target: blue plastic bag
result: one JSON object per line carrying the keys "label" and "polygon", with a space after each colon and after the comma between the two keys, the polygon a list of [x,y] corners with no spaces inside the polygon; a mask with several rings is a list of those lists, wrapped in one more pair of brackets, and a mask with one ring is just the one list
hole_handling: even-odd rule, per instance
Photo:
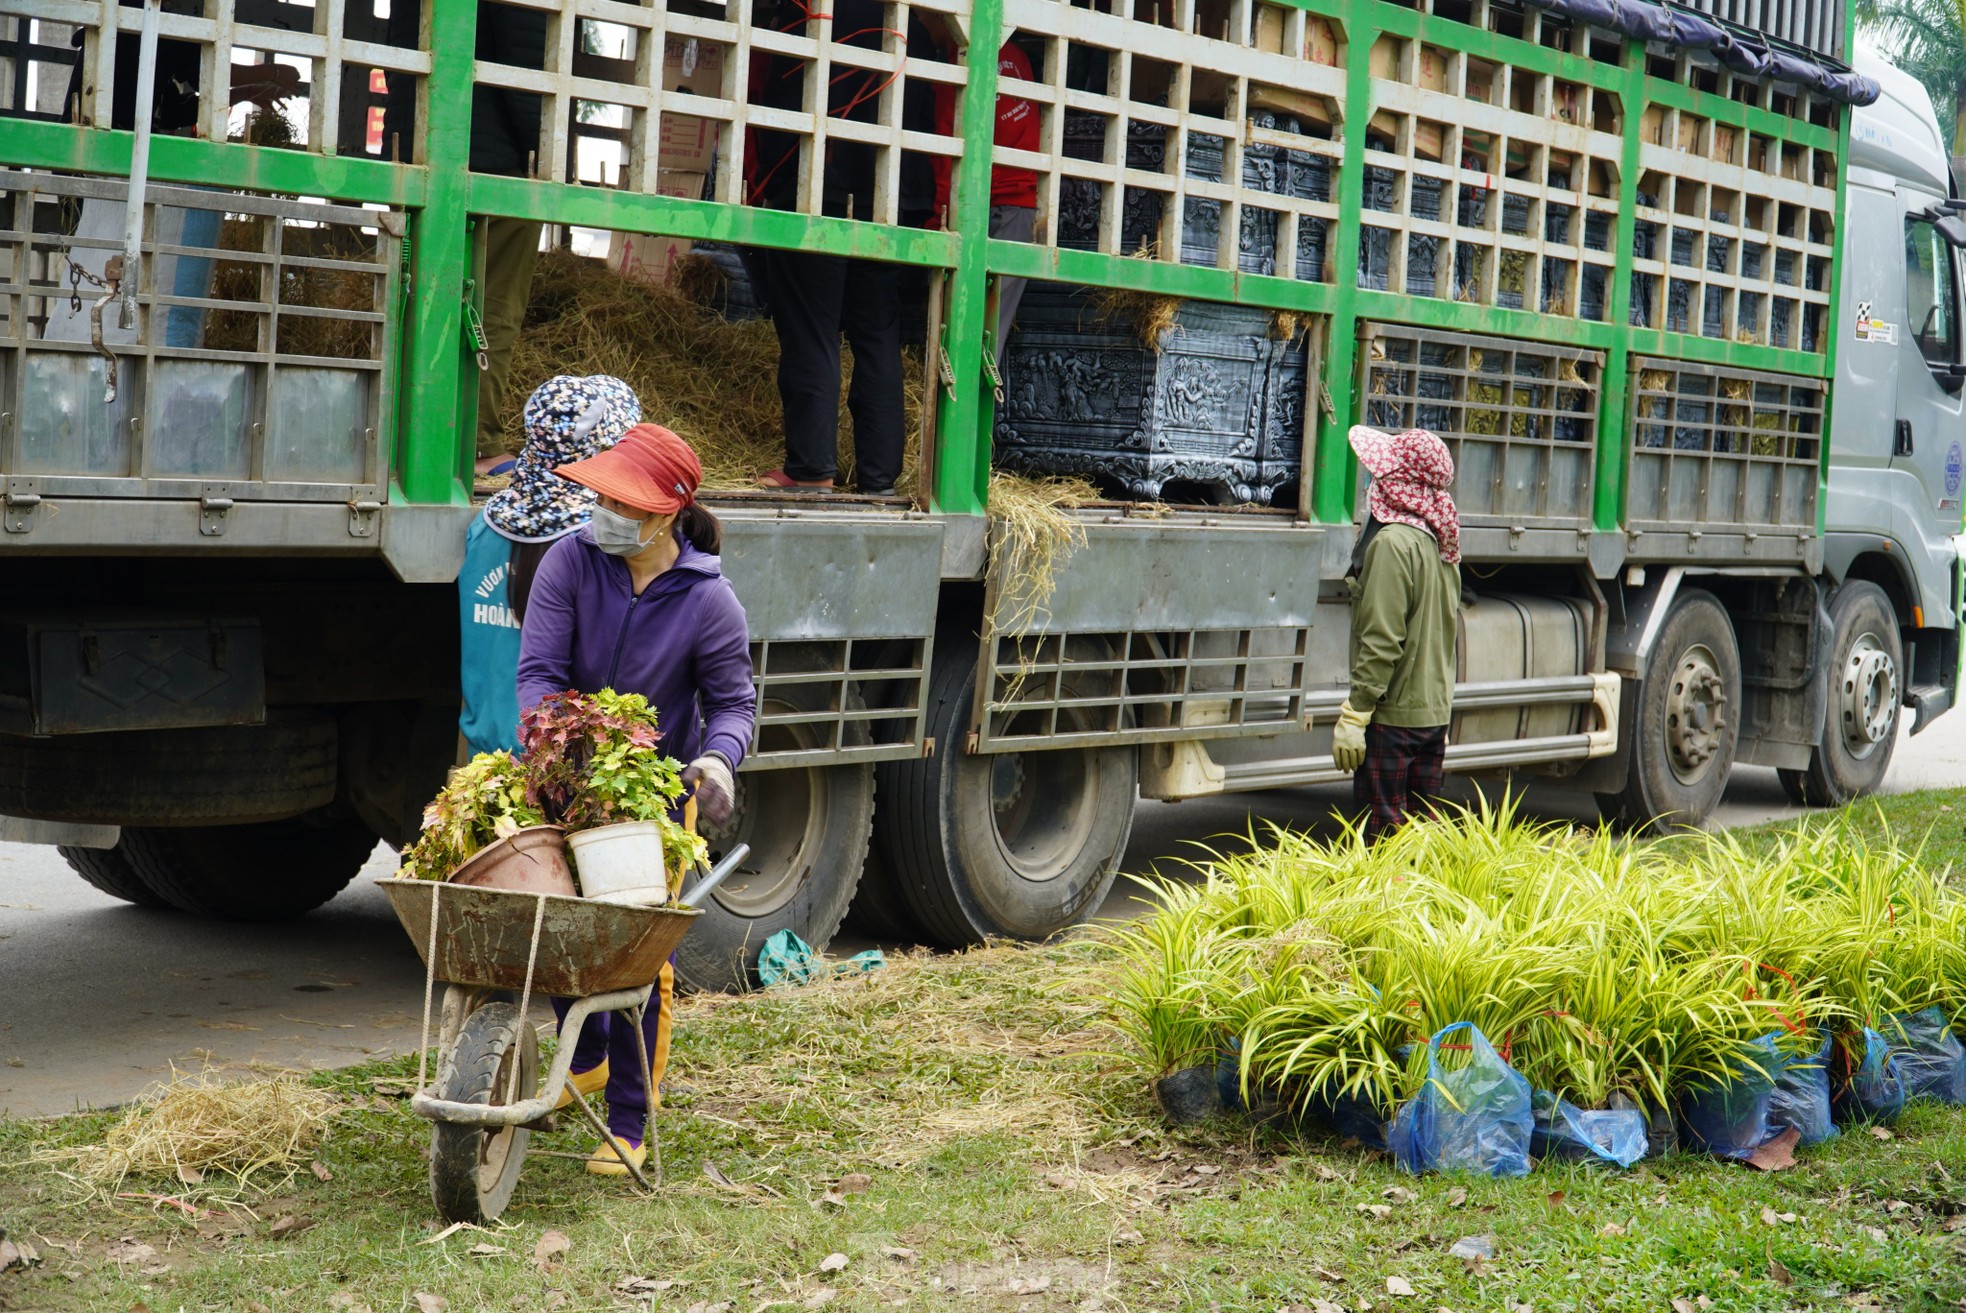
{"label": "blue plastic bag", "polygon": [[1885,1036],[1866,1026],[1863,1030],[1864,1052],[1860,1063],[1832,1088],[1832,1109],[1835,1119],[1842,1123],[1889,1123],[1901,1113],[1906,1100],[1905,1087],[1899,1071],[1899,1060]]}
{"label": "blue plastic bag", "polygon": [[[1470,1022],[1457,1022],[1434,1034],[1427,1046],[1427,1079],[1420,1092],[1397,1111],[1388,1136],[1397,1166],[1413,1175],[1435,1171],[1467,1171],[1500,1178],[1527,1175],[1532,1124],[1531,1094],[1527,1081],[1502,1059],[1481,1031]],[[1444,1038],[1464,1029],[1470,1036],[1471,1061],[1461,1069],[1448,1071],[1439,1064],[1438,1053]]]}
{"label": "blue plastic bag", "polygon": [[[1751,1068],[1738,1077],[1720,1085],[1681,1097],[1679,1115],[1683,1139],[1690,1148],[1742,1161],[1781,1131],[1770,1125],[1769,1112],[1775,1079]],[[1752,1058],[1768,1071],[1781,1072],[1784,1062],[1777,1048],[1777,1032],[1772,1032],[1751,1042]]]}
{"label": "blue plastic bag", "polygon": [[1636,1108],[1599,1110],[1586,1110],[1547,1091],[1538,1090],[1532,1094],[1532,1127],[1531,1152],[1536,1158],[1588,1163],[1625,1168],[1645,1157],[1648,1147],[1648,1130],[1644,1114]]}
{"label": "blue plastic bag", "polygon": [[868,973],[885,965],[884,955],[879,949],[867,950],[839,963],[829,963],[791,930],[781,930],[770,937],[761,950],[757,967],[760,984],[767,988],[782,985],[800,985],[840,975]]}
{"label": "blue plastic bag", "polygon": [[1786,1058],[1771,1092],[1768,1119],[1772,1131],[1793,1128],[1799,1132],[1798,1146],[1814,1145],[1839,1135],[1832,1116],[1829,1065],[1831,1040],[1826,1032],[1822,1043],[1815,1053]]}
{"label": "blue plastic bag", "polygon": [[1925,1098],[1951,1104],[1966,1104],[1966,1048],[1952,1032],[1942,1009],[1935,1005],[1915,1013],[1897,1015],[1891,1020],[1899,1038],[1893,1045],[1907,1101]]}

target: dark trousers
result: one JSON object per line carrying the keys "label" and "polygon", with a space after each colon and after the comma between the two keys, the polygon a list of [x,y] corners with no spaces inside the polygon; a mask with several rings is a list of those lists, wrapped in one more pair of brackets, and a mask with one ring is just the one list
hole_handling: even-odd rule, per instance
{"label": "dark trousers", "polygon": [[853,422],[856,484],[865,492],[891,489],[901,471],[905,439],[897,270],[888,265],[806,252],[774,250],[764,253],[765,292],[780,347],[778,383],[784,414],[786,450],[785,473],[795,480],[822,480],[836,477],[842,332],[853,352],[853,370],[847,405]]}
{"label": "dark trousers", "polygon": [[[610,1068],[605,1092],[609,1130],[618,1138],[638,1145],[644,1140],[646,1115],[651,1099],[660,1107],[660,1083],[665,1072],[671,1044],[673,1008],[673,967],[666,962],[644,1013],[640,1045],[627,1014],[597,1013],[589,1016],[576,1040],[571,1071],[588,1072],[606,1060]],[[571,1001],[555,997],[552,1002],[556,1017],[564,1023]],[[640,1053],[646,1045],[651,1071],[643,1074]]]}
{"label": "dark trousers", "polygon": [[1365,761],[1354,774],[1354,803],[1366,812],[1366,837],[1373,842],[1400,827],[1417,808],[1428,807],[1439,796],[1443,783],[1447,727],[1413,728],[1373,724],[1367,725]]}

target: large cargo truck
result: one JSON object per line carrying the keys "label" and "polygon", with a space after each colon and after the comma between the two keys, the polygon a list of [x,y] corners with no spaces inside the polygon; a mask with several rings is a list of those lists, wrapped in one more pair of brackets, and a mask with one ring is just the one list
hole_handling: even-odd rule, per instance
{"label": "large cargo truck", "polygon": [[[823,945],[850,910],[877,931],[947,944],[1044,935],[1090,914],[1112,882],[1137,801],[1335,781],[1328,733],[1345,690],[1346,588],[1360,478],[1344,437],[1351,423],[1436,430],[1456,455],[1467,585],[1449,766],[1463,772],[1537,772],[1592,791],[1622,824],[1703,820],[1740,762],[1774,766],[1797,799],[1834,804],[1879,785],[1907,709],[1921,728],[1952,705],[1959,683],[1963,217],[1928,100],[1912,80],[1846,40],[1840,3],[1669,9],[1634,0],[1294,0],[923,0],[888,4],[875,43],[815,8],[785,15],[696,0],[428,0],[416,14],[355,2],[0,0],[0,807],[7,836],[60,844],[79,875],[123,900],[227,917],[292,916],[333,896],[380,838],[401,845],[457,753],[457,574],[469,516],[484,227],[495,218],[829,253],[903,266],[922,281],[926,379],[912,500],[715,498],[753,637],[761,720],[726,846],[752,845],[678,965],[692,985],[736,985],[777,928]],[[992,469],[1086,473],[1102,486],[1039,595],[991,527]],[[270,60],[298,70],[287,143],[236,140],[226,72]],[[538,109],[539,143],[519,177],[470,171],[473,109],[492,91]],[[748,205],[746,140],[768,130],[800,140],[795,207]],[[1037,174],[1038,236],[1028,245],[987,236],[992,163]],[[828,142],[871,146],[879,182],[844,218],[821,212]],[[904,224],[906,180],[938,156],[952,171],[946,223]],[[480,27],[519,14],[544,33],[538,68],[500,62]],[[877,83],[872,117],[831,118],[813,89],[853,71]],[[1037,106],[1039,149],[991,148],[999,93]],[[1034,280],[997,372],[992,298],[1006,277]],[[673,196],[663,152],[683,140],[709,155],[702,191]],[[802,109],[759,103],[766,57],[804,69]],[[958,96],[952,132],[910,115],[939,86]],[[604,186],[580,180],[594,138],[615,143]],[[145,130],[131,107],[162,84],[178,99]],[[79,276],[115,251],[127,273],[106,287]],[[1127,298],[1155,306],[1146,334],[1111,311]],[[1028,56],[1030,79],[999,76],[1004,41]]]}

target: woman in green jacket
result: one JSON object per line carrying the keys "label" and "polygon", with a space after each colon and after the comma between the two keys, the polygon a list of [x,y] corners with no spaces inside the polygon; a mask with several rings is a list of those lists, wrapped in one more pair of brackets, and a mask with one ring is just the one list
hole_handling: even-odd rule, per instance
{"label": "woman in green jacket", "polygon": [[1429,803],[1441,790],[1455,668],[1457,611],[1460,600],[1458,514],[1449,491],[1455,468],[1444,443],[1431,431],[1411,430],[1394,435],[1356,425],[1349,435],[1354,452],[1372,477],[1367,489],[1367,513],[1349,571],[1352,600],[1349,695],[1334,731],[1333,756],[1338,769],[1354,774],[1354,803],[1366,812],[1367,837],[1375,840],[1403,824],[1416,807]]}

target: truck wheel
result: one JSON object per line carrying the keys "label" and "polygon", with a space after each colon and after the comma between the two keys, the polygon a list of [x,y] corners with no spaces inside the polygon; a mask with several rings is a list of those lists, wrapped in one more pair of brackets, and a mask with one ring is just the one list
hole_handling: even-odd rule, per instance
{"label": "truck wheel", "polygon": [[[871,764],[791,767],[738,774],[731,824],[722,831],[703,830],[714,861],[741,842],[753,848],[744,866],[725,879],[676,951],[675,964],[679,983],[687,989],[721,991],[748,988],[760,948],[774,933],[789,929],[816,950],[826,947],[844,919],[866,861],[874,811],[874,772]],[[764,715],[827,710],[831,687],[792,685],[763,699]],[[762,752],[822,747],[828,726],[792,724],[766,727],[759,737]],[[866,741],[863,722],[849,725],[848,738]],[[850,694],[848,709],[859,709],[861,699]]]}
{"label": "truck wheel", "polygon": [[1859,580],[1846,583],[1832,594],[1828,609],[1832,625],[1832,658],[1827,674],[1830,683],[1823,735],[1806,769],[1780,771],[1785,791],[1799,804],[1820,807],[1839,806],[1877,789],[1886,775],[1895,747],[1901,698],[1902,647],[1898,623],[1887,595],[1875,583]]}
{"label": "truck wheel", "polygon": [[1600,794],[1598,800],[1606,816],[1632,827],[1691,828],[1707,819],[1723,794],[1737,749],[1741,677],[1739,652],[1731,624],[1716,597],[1702,589],[1681,592],[1648,657],[1627,744],[1628,768],[1626,788],[1615,794]]}
{"label": "truck wheel", "polygon": [[[433,1202],[447,1222],[479,1224],[495,1220],[508,1204],[515,1189],[531,1133],[524,1127],[484,1128],[440,1121],[433,1123],[430,1178]],[[538,1092],[538,1052],[536,1029],[521,1018],[514,1003],[498,1002],[480,1007],[466,1019],[437,1083],[439,1099],[480,1105],[505,1104],[517,1064],[516,1100],[530,1099]]]}
{"label": "truck wheel", "polygon": [[114,851],[163,904],[194,915],[234,921],[271,921],[298,917],[329,901],[353,879],[375,847],[376,837],[363,823],[351,817],[304,817],[245,825],[125,829]]}
{"label": "truck wheel", "polygon": [[1129,747],[1077,748],[975,755],[963,750],[970,726],[977,656],[971,647],[962,656],[935,669],[929,694],[927,731],[940,746],[933,758],[882,763],[878,771],[883,806],[877,819],[877,848],[911,911],[932,939],[951,948],[972,945],[994,936],[1038,940],[1091,916],[1110,889],[1131,830],[1138,780],[1137,755]]}
{"label": "truck wheel", "polygon": [[167,906],[164,900],[151,890],[130,863],[126,854],[117,848],[101,849],[62,845],[57,850],[70,867],[88,884],[107,895],[141,907],[160,908]]}

